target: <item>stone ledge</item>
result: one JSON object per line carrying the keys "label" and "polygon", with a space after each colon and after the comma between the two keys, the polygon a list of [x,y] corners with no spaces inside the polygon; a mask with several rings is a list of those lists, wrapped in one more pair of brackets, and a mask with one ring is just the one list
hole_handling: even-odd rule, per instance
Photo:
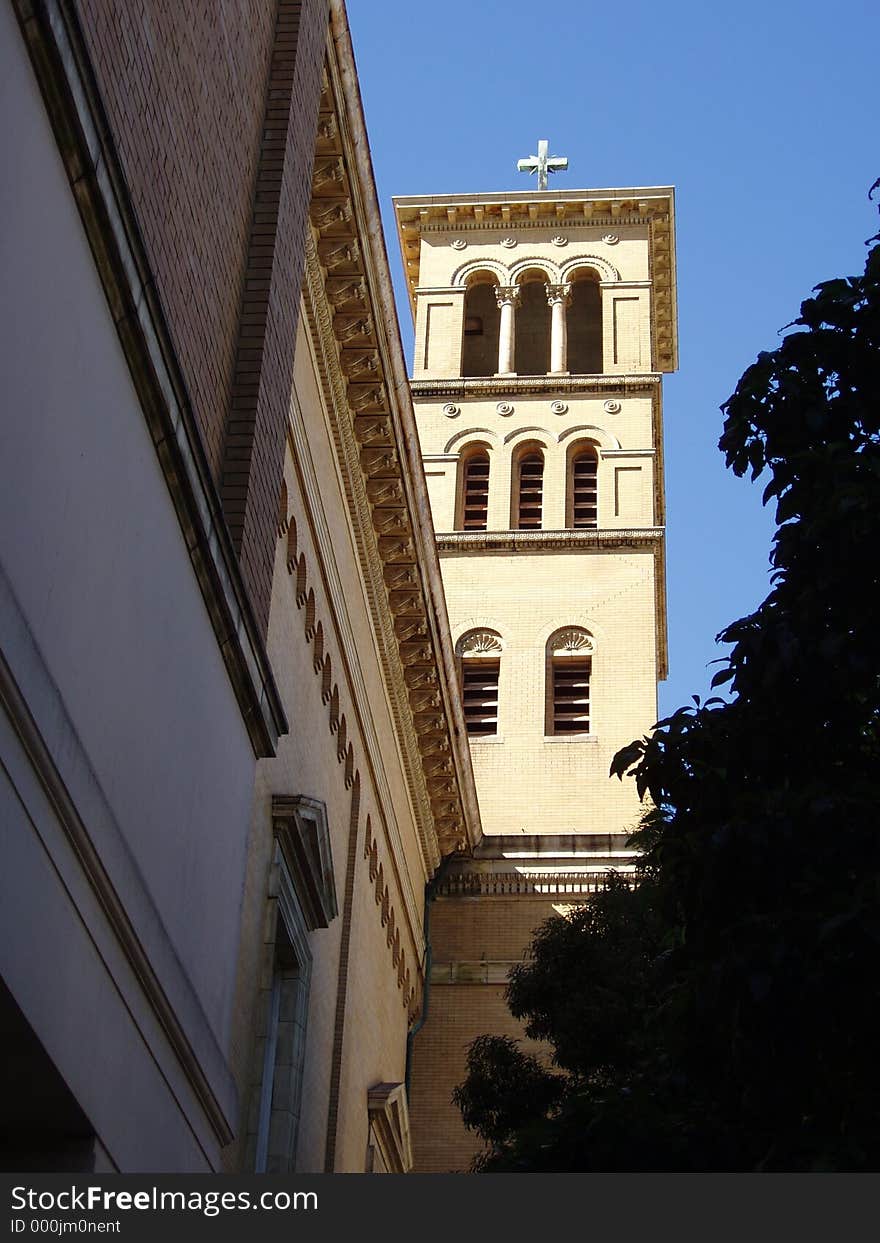
{"label": "stone ledge", "polygon": [[506,396],[527,396],[533,394],[544,397],[552,393],[567,393],[630,395],[637,392],[651,392],[660,387],[662,376],[658,371],[643,373],[521,376],[487,377],[447,377],[415,379],[410,382],[413,398],[446,397],[472,398]]}
{"label": "stone ledge", "polygon": [[652,548],[663,542],[666,528],[656,528],[587,530],[468,532],[438,533],[436,537],[438,552],[443,553],[467,553],[479,551],[494,551],[517,552],[551,550],[599,549],[642,546]]}

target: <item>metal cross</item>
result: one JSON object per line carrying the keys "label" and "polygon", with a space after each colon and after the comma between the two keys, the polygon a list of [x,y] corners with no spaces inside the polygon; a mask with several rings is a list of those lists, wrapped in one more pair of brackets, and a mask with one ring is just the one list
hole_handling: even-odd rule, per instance
{"label": "metal cross", "polygon": [[568,169],[568,157],[552,157],[548,155],[549,140],[538,140],[538,155],[517,161],[518,172],[538,173],[538,190],[544,190],[548,189],[548,173]]}

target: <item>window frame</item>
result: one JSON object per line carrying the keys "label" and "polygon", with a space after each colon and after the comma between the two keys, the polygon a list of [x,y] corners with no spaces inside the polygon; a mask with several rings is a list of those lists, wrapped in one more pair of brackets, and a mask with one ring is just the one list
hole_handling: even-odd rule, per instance
{"label": "window frame", "polygon": [[[545,709],[544,738],[570,741],[595,739],[594,692],[595,678],[595,647],[592,634],[582,626],[568,626],[555,630],[546,643],[545,674]],[[586,693],[583,697],[586,707],[586,727],[575,729],[557,729],[557,701],[558,695],[557,674],[566,669],[576,669],[579,665],[585,674]]]}
{"label": "window frame", "polygon": [[[484,441],[474,441],[462,451],[459,459],[456,495],[455,530],[464,532],[469,531],[488,531],[489,504],[492,475],[492,460],[490,448]],[[465,526],[465,517],[468,506],[468,473],[473,461],[484,458],[486,463],[485,498],[485,526]]]}
{"label": "window frame", "polygon": [[[547,464],[546,447],[539,442],[529,442],[518,449],[513,461],[511,507],[510,521],[512,530],[526,531],[531,530],[543,530],[545,512],[544,481]],[[541,463],[540,480],[540,509],[537,525],[522,525],[522,467],[527,461],[538,457]]]}
{"label": "window frame", "polygon": [[[502,654],[504,650],[500,635],[489,627],[479,627],[465,632],[456,644],[459,686],[467,739],[494,740],[500,739],[501,675]],[[468,704],[466,694],[467,672],[482,670],[494,673],[494,730],[471,730],[469,726]]]}
{"label": "window frame", "polygon": [[[566,528],[577,530],[599,530],[599,448],[593,441],[580,441],[569,448],[566,472]],[[575,522],[576,508],[576,484],[575,475],[577,463],[588,458],[592,460],[595,485],[595,520],[594,524]]]}

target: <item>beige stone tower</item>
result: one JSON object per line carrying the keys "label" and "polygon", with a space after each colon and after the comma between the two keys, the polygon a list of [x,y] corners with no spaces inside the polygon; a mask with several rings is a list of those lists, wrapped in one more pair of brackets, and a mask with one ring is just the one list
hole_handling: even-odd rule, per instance
{"label": "beige stone tower", "polygon": [[506,972],[523,955],[532,929],[553,910],[585,898],[608,867],[633,867],[625,842],[641,811],[632,783],[608,779],[612,755],[657,720],[657,682],[666,672],[661,374],[677,366],[673,190],[665,187],[404,197],[394,200],[415,321],[414,401],[460,676],[484,836],[475,858],[452,860],[441,874],[430,910],[431,973],[427,1020],[415,1039],[411,1099],[417,1169],[464,1169],[475,1146],[448,1100],[462,1075],[466,1044],[481,1032],[518,1034],[502,1002]]}

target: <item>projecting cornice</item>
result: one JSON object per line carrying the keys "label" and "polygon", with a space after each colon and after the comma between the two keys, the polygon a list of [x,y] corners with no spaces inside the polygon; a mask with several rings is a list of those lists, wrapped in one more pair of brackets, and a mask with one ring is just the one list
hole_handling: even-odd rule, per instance
{"label": "projecting cornice", "polygon": [[481,836],[475,787],[457,685],[456,670],[408,380],[404,362],[354,69],[331,39],[320,105],[304,292],[308,316],[316,338],[343,483],[364,571],[367,595],[426,866],[432,874],[443,855],[472,846]]}
{"label": "projecting cornice", "polygon": [[466,553],[477,551],[528,551],[599,548],[603,549],[644,546],[654,548],[664,540],[664,528],[628,528],[624,529],[537,531],[490,531],[439,533],[436,538],[439,551],[446,554],[459,552]]}
{"label": "projecting cornice", "polygon": [[465,378],[457,377],[414,380],[410,381],[413,397],[420,399],[451,396],[461,399],[500,396],[576,394],[630,395],[645,392],[653,393],[659,388],[662,378],[659,373],[616,374],[517,376]]}
{"label": "projecting cornice", "polygon": [[456,195],[400,196],[394,198],[402,258],[413,310],[420,276],[422,237],[440,242],[445,234],[454,248],[465,250],[472,234],[502,231],[514,237],[521,232],[527,235],[553,228],[628,231],[638,230],[641,237],[647,232],[653,307],[652,316],[654,357],[660,372],[674,371],[677,367],[677,307],[674,214],[674,189],[668,186],[584,190],[513,192]]}

